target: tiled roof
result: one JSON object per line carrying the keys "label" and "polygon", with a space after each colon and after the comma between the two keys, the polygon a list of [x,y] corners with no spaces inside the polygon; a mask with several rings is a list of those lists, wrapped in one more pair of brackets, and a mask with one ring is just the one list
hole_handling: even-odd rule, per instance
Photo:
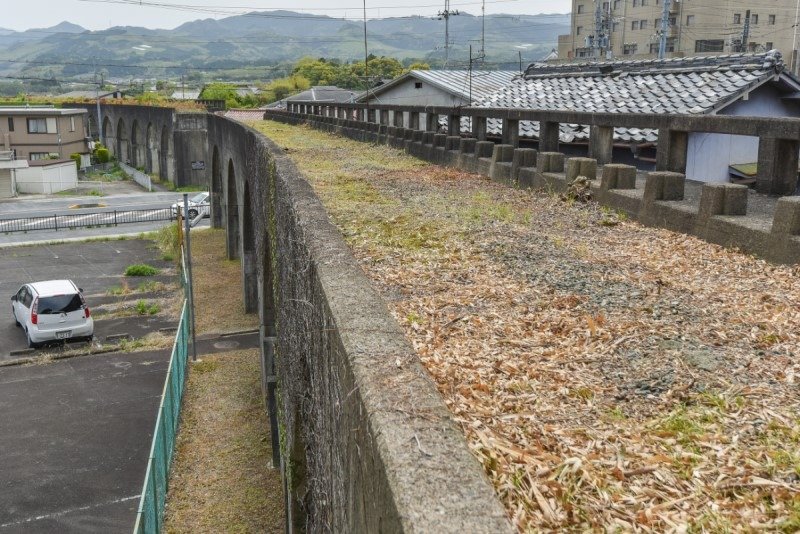
{"label": "tiled roof", "polygon": [[[716,111],[732,103],[748,91],[769,80],[778,73],[787,76],[783,71],[783,63],[779,52],[771,51],[763,54],[740,54],[724,56],[556,65],[548,64],[531,64],[522,77],[514,79],[504,87],[478,102],[477,107],[504,107],[546,110],[567,110],[584,112],[704,114]],[[614,138],[621,141],[652,142],[657,141],[657,131],[647,129],[615,128]],[[564,142],[589,139],[589,126],[561,124],[560,139]],[[538,122],[520,121],[520,136],[538,138]],[[489,120],[487,126],[490,133],[498,135],[501,131],[500,120]]]}
{"label": "tiled roof", "polygon": [[[411,78],[427,83],[460,98],[466,102],[470,102],[470,72],[466,70],[413,70],[368,92],[370,96],[378,96],[394,87]],[[478,101],[506,86],[514,76],[520,75],[519,71],[488,71],[474,70],[471,74],[471,90],[472,102]],[[366,92],[359,94],[358,100],[361,101],[367,96]],[[424,101],[418,105],[427,105]]]}
{"label": "tiled roof", "polygon": [[354,91],[333,86],[315,86],[307,90],[292,96],[286,98],[287,101],[308,101],[331,102],[345,103],[353,101],[356,95]]}

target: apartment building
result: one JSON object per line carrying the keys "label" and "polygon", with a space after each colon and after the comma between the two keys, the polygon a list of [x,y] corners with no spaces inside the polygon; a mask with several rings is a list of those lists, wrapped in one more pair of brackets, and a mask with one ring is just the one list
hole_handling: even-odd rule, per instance
{"label": "apartment building", "polygon": [[0,150],[13,151],[16,160],[37,160],[55,157],[60,159],[67,158],[73,153],[89,153],[88,142],[85,123],[88,111],[79,109],[62,109],[50,107],[0,107]]}
{"label": "apartment building", "polygon": [[[798,72],[798,0],[774,0],[754,3],[743,0],[670,0],[667,7],[668,21],[665,57],[728,54],[740,52],[763,52],[775,49],[780,51],[788,67],[794,72]],[[664,9],[664,0],[572,0],[571,34],[559,36],[558,47],[558,60],[586,59],[598,56],[603,59],[641,59],[657,57]]]}

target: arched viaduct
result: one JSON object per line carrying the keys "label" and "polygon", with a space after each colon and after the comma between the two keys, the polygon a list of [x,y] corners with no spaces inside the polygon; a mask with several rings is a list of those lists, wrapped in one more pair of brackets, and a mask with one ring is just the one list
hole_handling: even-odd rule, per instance
{"label": "arched viaduct", "polygon": [[255,130],[220,116],[137,106],[101,106],[106,143],[119,156],[152,172],[161,172],[178,184],[205,184],[212,193],[212,227],[225,228],[227,257],[242,259],[242,288],[231,288],[231,298],[243,298],[247,312],[260,315],[262,388],[273,423],[273,456],[280,458],[288,517],[287,529],[314,532],[511,532],[502,507],[437,392],[387,308],[361,270],[312,189],[283,151]]}

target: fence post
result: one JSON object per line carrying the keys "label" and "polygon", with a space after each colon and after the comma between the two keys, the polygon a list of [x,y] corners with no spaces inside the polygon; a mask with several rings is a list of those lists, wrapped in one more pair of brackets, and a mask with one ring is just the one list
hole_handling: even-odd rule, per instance
{"label": "fence post", "polygon": [[54,219],[55,231],[58,231],[58,216],[56,215],[53,216]]}
{"label": "fence post", "polygon": [[117,211],[115,208],[114,213],[114,226],[117,226]]}

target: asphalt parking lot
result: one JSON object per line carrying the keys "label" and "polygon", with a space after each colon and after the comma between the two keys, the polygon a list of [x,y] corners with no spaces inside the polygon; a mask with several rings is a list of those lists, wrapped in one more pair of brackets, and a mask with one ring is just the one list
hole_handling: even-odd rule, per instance
{"label": "asphalt parking lot", "polygon": [[39,365],[0,367],[0,532],[130,532],[135,518],[157,411],[169,358],[169,351],[86,356]]}
{"label": "asphalt parking lot", "polygon": [[[24,331],[15,325],[12,317],[10,297],[25,283],[53,279],[71,279],[83,290],[90,310],[98,300],[105,298],[108,288],[120,284],[126,267],[131,264],[146,263],[161,268],[171,267],[168,263],[161,260],[159,251],[154,249],[151,241],[133,239],[16,247],[0,249],[0,297],[0,362],[10,359],[12,351],[21,350],[27,347]],[[98,338],[114,335],[116,326],[95,317],[96,334]]]}

